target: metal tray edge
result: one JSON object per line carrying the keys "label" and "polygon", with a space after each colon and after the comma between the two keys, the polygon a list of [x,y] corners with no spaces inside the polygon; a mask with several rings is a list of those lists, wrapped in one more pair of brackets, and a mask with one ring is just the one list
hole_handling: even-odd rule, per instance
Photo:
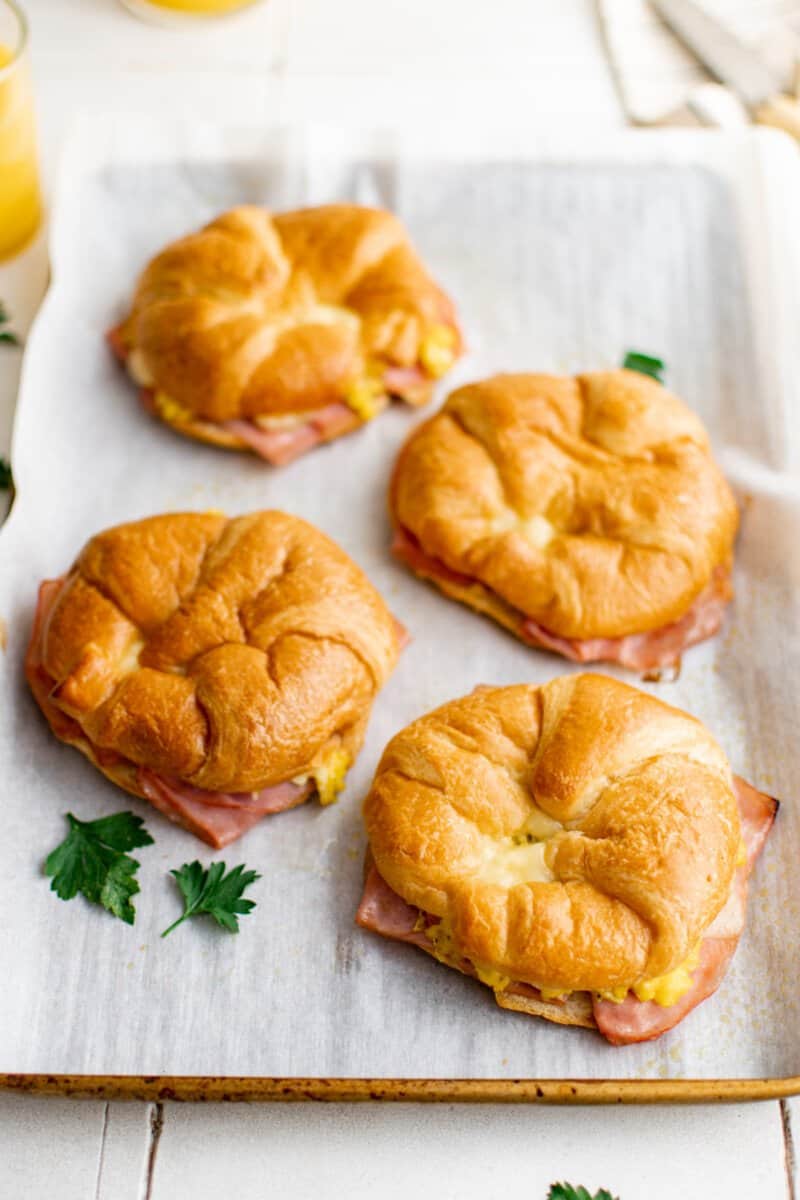
{"label": "metal tray edge", "polygon": [[698,1103],[780,1099],[800,1094],[800,1076],[777,1078],[640,1080],[532,1079],[455,1079],[327,1078],[212,1076],[0,1074],[0,1091],[113,1100],[228,1102],[266,1102],[309,1101],[331,1102],[516,1103],[589,1104]]}

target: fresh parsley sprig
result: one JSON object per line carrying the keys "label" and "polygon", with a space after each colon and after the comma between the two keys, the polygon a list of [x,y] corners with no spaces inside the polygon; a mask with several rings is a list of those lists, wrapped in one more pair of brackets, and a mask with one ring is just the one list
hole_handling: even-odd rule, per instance
{"label": "fresh parsley sprig", "polygon": [[620,1200],[612,1196],[610,1192],[603,1188],[599,1189],[593,1197],[584,1186],[576,1186],[566,1182],[552,1184],[546,1200]]}
{"label": "fresh parsley sprig", "polygon": [[18,335],[9,329],[4,327],[8,325],[10,318],[2,302],[0,302],[0,343],[9,344],[15,346],[21,346],[21,340]]}
{"label": "fresh parsley sprig", "polygon": [[197,915],[206,914],[231,933],[239,933],[238,915],[247,915],[255,906],[255,901],[242,898],[244,890],[262,876],[252,870],[246,870],[243,863],[226,874],[225,862],[213,863],[205,870],[198,860],[170,872],[176,881],[184,901],[184,913],[160,935],[165,937],[187,919]]}
{"label": "fresh parsley sprig", "polygon": [[649,376],[658,382],[663,384],[666,365],[662,359],[636,351],[628,351],[623,361],[623,368],[632,370]]}
{"label": "fresh parsley sprig", "polygon": [[0,491],[5,490],[11,490],[13,487],[13,476],[10,464],[6,459],[0,456]]}
{"label": "fresh parsley sprig", "polygon": [[51,889],[63,900],[73,899],[79,892],[88,900],[100,905],[131,926],[135,921],[135,910],[130,899],[141,890],[134,877],[140,864],[126,852],[135,848],[153,844],[153,839],[144,827],[142,819],[126,810],[109,816],[88,822],[79,821],[72,813],[65,814],[69,827],[69,835],[46,859],[44,870],[47,876],[52,876]]}

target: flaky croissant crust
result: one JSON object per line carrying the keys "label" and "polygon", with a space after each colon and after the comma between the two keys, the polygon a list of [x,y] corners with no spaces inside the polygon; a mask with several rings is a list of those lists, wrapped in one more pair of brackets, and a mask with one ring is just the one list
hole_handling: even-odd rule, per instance
{"label": "flaky croissant crust", "polygon": [[[685,959],[724,904],[731,889],[740,836],[739,815],[727,759],[699,721],[634,688],[599,674],[557,678],[540,687],[527,685],[481,690],[431,712],[396,735],[385,750],[363,809],[371,851],[380,874],[407,902],[441,918],[457,952],[481,967],[540,988],[568,991],[617,989],[668,972]],[[520,860],[536,853],[540,841],[549,881],[502,881]]]}
{"label": "flaky croissant crust", "polygon": [[[216,513],[166,514],[112,528],[90,539],[61,588],[43,633],[41,666],[54,685],[44,706],[56,731],[85,750],[102,769],[119,754],[127,761],[212,792],[253,792],[303,773],[323,746],[336,736],[351,753],[359,748],[373,698],[393,668],[398,654],[397,626],[382,600],[358,567],[323,533],[299,518],[272,510],[231,519]],[[82,736],[58,719],[59,712],[78,724]]]}
{"label": "flaky croissant crust", "polygon": [[619,370],[568,377],[541,375],[500,375],[456,390],[440,411],[411,434],[396,463],[390,490],[390,507],[395,524],[411,533],[426,554],[484,585],[504,602],[553,633],[568,638],[618,637],[653,630],[680,619],[709,583],[716,568],[729,566],[739,517],[733,495],[713,459],[703,424],[681,401],[656,382],[632,371]]}
{"label": "flaky croissant crust", "polygon": [[225,213],[204,228],[169,245],[150,262],[139,279],[130,314],[117,330],[131,369],[141,383],[168,398],[165,420],[172,408],[208,423],[315,411],[344,398],[350,387],[371,380],[381,392],[382,369],[430,364],[433,370],[404,397],[414,404],[429,398],[431,381],[447,367],[425,356],[428,336],[449,335],[447,351],[454,362],[462,343],[452,302],[427,273],[400,221],[388,211],[338,204],[274,215],[260,207],[244,206]]}

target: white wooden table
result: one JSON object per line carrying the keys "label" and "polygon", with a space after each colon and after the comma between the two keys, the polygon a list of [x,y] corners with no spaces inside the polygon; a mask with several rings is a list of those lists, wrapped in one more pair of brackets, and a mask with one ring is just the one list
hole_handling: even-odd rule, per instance
{"label": "white wooden table", "polygon": [[[791,1126],[800,1129],[800,1101],[712,1107],[571,1109],[531,1106],[313,1105],[162,1105],[35,1098],[0,1094],[0,1198],[79,1200],[208,1200],[214,1198],[299,1200],[319,1193],[351,1200],[436,1195],[437,1200],[485,1200],[512,1192],[540,1200],[556,1178],[609,1188],[624,1200],[740,1200],[793,1198],[800,1184],[792,1153]],[[526,113],[533,128],[592,129],[618,127],[624,120],[608,69],[591,0],[272,0],[240,16],[190,31],[160,29],[136,21],[111,0],[22,0],[30,16],[45,181],[50,188],[60,139],[72,115],[81,107],[193,115],[198,121],[235,110],[266,122],[307,118],[357,124],[425,114],[432,121]],[[43,294],[48,270],[42,237],[23,256],[0,268],[0,294],[24,334]],[[10,351],[0,356],[0,454],[8,452],[19,357]]]}

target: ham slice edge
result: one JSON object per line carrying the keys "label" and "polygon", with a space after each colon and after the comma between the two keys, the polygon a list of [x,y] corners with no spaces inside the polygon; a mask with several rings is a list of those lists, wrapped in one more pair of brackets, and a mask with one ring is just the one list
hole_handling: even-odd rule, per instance
{"label": "ham slice edge", "polygon": [[[679,663],[682,651],[717,632],[732,594],[728,569],[718,567],[708,585],[679,620],[651,631],[614,638],[570,639],[553,633],[537,622],[519,612],[518,636],[530,644],[554,651],[577,663],[587,663],[599,661],[615,662],[632,670],[646,670],[672,666]],[[441,580],[457,587],[483,586],[479,580],[454,570],[425,552],[410,532],[401,527],[396,530],[391,552],[417,573],[435,581]]]}
{"label": "ham slice edge", "polygon": [[239,838],[264,817],[296,806],[304,802],[314,789],[313,779],[302,785],[287,781],[251,794],[214,793],[197,789],[176,780],[168,780],[145,768],[138,768],[137,781],[144,796],[165,816],[205,841],[216,849],[220,849]]}

